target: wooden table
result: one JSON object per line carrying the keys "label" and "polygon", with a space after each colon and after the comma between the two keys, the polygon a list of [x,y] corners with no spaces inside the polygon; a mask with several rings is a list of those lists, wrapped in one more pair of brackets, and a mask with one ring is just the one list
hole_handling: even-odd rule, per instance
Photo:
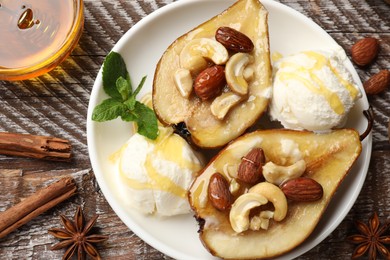
{"label": "wooden table", "polygon": [[[97,225],[101,233],[110,235],[110,239],[97,247],[104,259],[166,259],[170,258],[148,245],[130,231],[120,220],[108,205],[95,180],[88,156],[86,137],[86,117],[90,93],[96,76],[105,56],[124,33],[145,16],[173,0],[140,0],[136,1],[116,0],[85,0],[85,29],[80,41],[70,57],[54,70],[40,77],[24,81],[0,82],[0,131],[25,133],[54,136],[67,139],[72,143],[74,157],[70,163],[58,163],[14,157],[0,156],[0,211],[5,210],[40,188],[64,176],[72,176],[76,179],[78,187],[78,195],[36,218],[6,237],[0,240],[0,259],[60,259],[64,251],[51,251],[50,246],[59,241],[47,233],[47,229],[60,226],[59,213],[72,217],[78,205],[82,205],[88,218],[96,213],[100,215]],[[390,112],[390,89],[383,93],[369,98],[375,114],[375,122],[373,130],[373,148],[371,162],[365,184],[354,206],[345,219],[333,233],[320,244],[299,258],[302,259],[346,259],[350,257],[354,246],[346,242],[346,237],[355,232],[353,221],[357,219],[367,220],[374,211],[378,211],[381,221],[390,218],[390,145],[387,131]],[[311,1],[299,0],[282,0],[281,2],[299,11],[312,19],[328,32],[349,53],[350,48],[355,41],[367,36],[374,37],[380,40],[381,49],[378,58],[374,64],[365,69],[357,69],[363,82],[381,69],[390,69],[390,6],[382,0],[315,0]]]}

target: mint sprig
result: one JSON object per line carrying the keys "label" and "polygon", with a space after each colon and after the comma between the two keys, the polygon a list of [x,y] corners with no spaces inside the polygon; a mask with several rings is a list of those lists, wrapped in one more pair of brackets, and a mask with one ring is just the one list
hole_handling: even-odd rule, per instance
{"label": "mint sprig", "polygon": [[155,140],[158,135],[158,129],[157,118],[153,110],[136,99],[137,94],[139,93],[145,82],[147,76],[144,76],[134,92],[132,87],[131,80],[124,61],[120,54],[115,52],[110,52],[105,59],[103,66],[103,90],[111,97],[104,100],[94,108],[92,115],[92,120],[100,122],[112,120],[121,117],[122,121],[133,122],[137,124],[138,133],[150,139]]}

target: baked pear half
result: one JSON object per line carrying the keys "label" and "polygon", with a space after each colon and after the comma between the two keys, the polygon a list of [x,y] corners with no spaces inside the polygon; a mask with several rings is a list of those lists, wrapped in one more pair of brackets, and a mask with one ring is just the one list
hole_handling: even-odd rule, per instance
{"label": "baked pear half", "polygon": [[207,148],[220,147],[239,136],[263,114],[267,107],[271,91],[271,74],[270,51],[267,18],[269,13],[258,0],[239,0],[223,12],[195,28],[174,41],[163,54],[157,66],[154,77],[153,90],[153,106],[159,120],[166,125],[175,125],[184,121],[191,135],[192,143],[200,147]]}
{"label": "baked pear half", "polygon": [[189,190],[189,201],[200,226],[200,238],[204,245],[213,255],[226,259],[260,259],[276,257],[293,249],[303,242],[313,231],[338,187],[360,155],[362,148],[358,133],[351,129],[342,129],[323,134],[281,129],[276,130],[260,130],[244,135],[228,145],[200,172]]}

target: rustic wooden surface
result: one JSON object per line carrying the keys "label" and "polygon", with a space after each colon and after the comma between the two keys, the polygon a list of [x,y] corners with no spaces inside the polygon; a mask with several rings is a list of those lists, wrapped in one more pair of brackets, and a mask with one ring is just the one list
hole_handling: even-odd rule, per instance
{"label": "rustic wooden surface", "polygon": [[[49,247],[58,241],[47,233],[47,229],[60,226],[59,213],[72,217],[78,205],[84,206],[86,215],[100,214],[97,224],[99,232],[110,235],[110,239],[97,247],[104,259],[171,259],[145,243],[130,231],[115,214],[107,203],[96,182],[88,157],[86,137],[86,119],[88,102],[94,80],[105,56],[124,33],[142,18],[157,9],[173,1],[171,0],[85,0],[85,29],[80,41],[70,57],[50,73],[30,80],[11,82],[0,81],[0,131],[15,132],[54,136],[70,140],[73,146],[74,159],[69,163],[55,163],[23,158],[0,156],[0,211],[7,209],[38,189],[63,176],[73,176],[78,184],[80,194],[38,217],[0,241],[0,259],[60,259],[64,251],[51,251]],[[320,244],[299,258],[302,259],[349,259],[354,247],[345,241],[346,237],[356,231],[353,225],[355,219],[367,220],[374,211],[378,211],[381,221],[390,218],[390,145],[387,130],[390,112],[390,89],[381,94],[368,99],[373,108],[376,120],[373,131],[373,151],[367,179],[355,205],[337,229]],[[281,2],[299,11],[312,19],[328,32],[347,52],[355,41],[366,36],[380,38],[381,49],[377,61],[366,69],[357,69],[362,81],[382,69],[390,69],[390,6],[383,0],[281,0]]]}

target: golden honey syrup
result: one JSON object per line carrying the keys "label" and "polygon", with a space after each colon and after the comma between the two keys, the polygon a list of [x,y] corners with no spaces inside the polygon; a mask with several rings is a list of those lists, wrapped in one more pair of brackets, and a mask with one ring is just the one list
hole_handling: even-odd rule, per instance
{"label": "golden honey syrup", "polygon": [[[335,113],[341,115],[346,112],[343,104],[338,95],[329,89],[327,87],[319,77],[315,73],[315,71],[323,69],[324,67],[328,67],[339,81],[347,90],[354,101],[360,93],[351,83],[346,80],[341,76],[339,71],[331,65],[330,61],[327,57],[322,54],[312,51],[308,51],[303,53],[310,58],[317,60],[312,68],[307,68],[291,62],[282,62],[279,68],[289,67],[294,68],[294,72],[285,72],[281,73],[280,78],[282,81],[286,81],[292,79],[298,80],[308,89],[314,93],[321,95],[326,99],[328,103]],[[276,60],[280,60],[280,56],[278,55],[272,58]],[[306,75],[308,73],[310,79],[300,75]]]}
{"label": "golden honey syrup", "polygon": [[0,80],[19,80],[34,77],[42,74],[52,69],[67,57],[77,43],[81,35],[83,27],[83,11],[82,0],[0,0],[0,33],[1,37],[0,46]]}
{"label": "golden honey syrup", "polygon": [[[172,128],[159,126],[159,136],[155,141],[145,138],[145,141],[154,146],[152,151],[146,156],[146,160],[143,164],[149,179],[147,182],[143,182],[128,176],[122,170],[122,161],[119,164],[119,172],[126,185],[134,189],[142,190],[146,189],[163,191],[171,193],[182,198],[186,198],[187,194],[187,190],[174,182],[174,180],[160,173],[159,170],[154,167],[153,162],[156,158],[174,163],[182,169],[188,169],[195,173],[203,167],[200,163],[195,163],[183,157],[184,151],[183,153],[184,148],[187,144],[185,140],[179,136],[173,133]],[[127,144],[125,144],[118,153],[122,153],[127,148]],[[130,158],[125,158],[121,157],[120,160],[131,160]]]}
{"label": "golden honey syrup", "polygon": [[279,52],[274,52],[273,54],[272,52],[271,59],[273,63],[277,62],[283,58],[283,55]]}

